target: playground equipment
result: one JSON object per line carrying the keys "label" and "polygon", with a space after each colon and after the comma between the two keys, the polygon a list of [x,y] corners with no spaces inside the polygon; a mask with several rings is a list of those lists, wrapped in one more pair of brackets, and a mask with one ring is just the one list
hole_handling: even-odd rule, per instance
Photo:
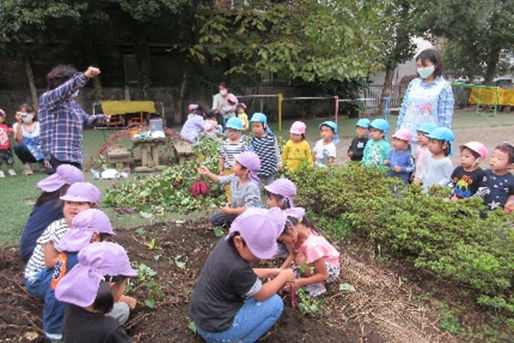
{"label": "playground equipment", "polygon": [[476,104],[476,114],[480,114],[480,105],[492,105],[494,108],[493,115],[497,115],[497,106],[514,106],[514,89],[505,89],[500,87],[494,86],[490,86],[471,84],[456,83],[452,83],[452,86],[457,87],[470,88],[471,90],[468,101],[471,104]]}
{"label": "playground equipment", "polygon": [[[93,103],[93,114],[100,113],[110,115],[110,119],[106,126],[107,127],[127,127],[144,125],[149,121],[149,117],[154,114],[159,113],[156,109],[156,102],[161,108],[160,114],[161,118],[164,118],[164,106],[162,102],[148,101],[143,101],[109,100],[107,101],[98,101]],[[102,111],[96,111],[100,105]]]}

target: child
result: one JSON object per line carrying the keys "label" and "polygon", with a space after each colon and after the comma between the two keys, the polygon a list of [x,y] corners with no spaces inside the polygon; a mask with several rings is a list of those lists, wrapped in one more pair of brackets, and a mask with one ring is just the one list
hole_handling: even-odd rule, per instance
{"label": "child", "polygon": [[385,137],[389,128],[389,123],[385,120],[380,118],[373,120],[370,124],[369,135],[371,139],[367,142],[364,150],[363,157],[362,161],[364,166],[371,167],[373,166],[378,167],[385,167],[385,162],[389,156],[390,150],[390,146]]}
{"label": "child", "polygon": [[348,149],[348,155],[351,161],[361,161],[363,156],[363,152],[366,144],[368,140],[368,133],[370,122],[370,120],[366,118],[362,118],[357,121],[355,130],[358,135],[352,141],[350,146]]}
{"label": "child", "polygon": [[280,167],[281,166],[280,153],[276,137],[267,126],[267,118],[265,114],[261,113],[254,113],[250,120],[251,129],[255,136],[250,140],[250,150],[256,153],[259,158],[261,163],[261,167],[258,171],[257,174],[260,180],[260,186],[269,184],[274,181],[275,174]]}
{"label": "child", "polygon": [[78,182],[82,182],[84,178],[81,170],[71,165],[64,164],[57,167],[56,173],[38,182],[37,186],[43,191],[38,198],[31,212],[22,234],[20,242],[20,253],[22,258],[25,263],[30,259],[36,245],[36,242],[46,228],[53,222],[63,218],[62,203],[59,198],[65,194],[71,184]]}
{"label": "child", "polygon": [[188,109],[189,113],[186,121],[181,130],[179,134],[194,144],[204,130],[204,122],[202,114],[202,110],[200,106],[196,104],[189,104]]}
{"label": "child", "polygon": [[452,163],[448,156],[453,154],[453,148],[454,134],[450,129],[443,127],[439,127],[435,129],[427,136],[429,140],[428,145],[431,155],[427,157],[425,169],[420,180],[423,186],[424,192],[428,192],[428,189],[433,185],[447,186],[450,180],[453,169]]}
{"label": "child", "polygon": [[411,154],[409,146],[412,138],[412,135],[408,129],[398,129],[393,136],[393,149],[390,151],[388,159],[383,163],[391,168],[388,174],[389,176],[403,178],[404,184],[408,184],[411,172],[414,170],[414,161]]}
{"label": "child", "polygon": [[100,199],[100,191],[92,184],[85,182],[77,182],[70,186],[65,195],[59,198],[64,201],[63,213],[65,218],[55,221],[49,225],[38,239],[33,253],[29,260],[25,269],[25,284],[29,293],[39,298],[43,298],[49,285],[52,274],[52,269],[55,265],[59,253],[55,248],[59,243],[61,238],[71,225],[73,218],[79,213],[90,208],[96,207]]}
{"label": "child", "polygon": [[[6,118],[6,113],[0,108],[0,168],[2,163],[7,165],[8,169],[8,174],[15,177],[16,173],[13,168],[14,163],[14,159],[13,154],[11,148],[11,144],[10,137],[12,130],[4,123]],[[5,177],[3,170],[0,170],[0,179]]]}
{"label": "child", "polygon": [[[314,297],[323,294],[326,290],[324,283],[333,281],[338,277],[340,272],[339,253],[325,238],[315,231],[314,227],[310,221],[304,217],[301,222],[298,221],[293,218],[288,218],[285,229],[280,235],[278,240],[286,245],[291,253],[280,268],[289,268],[292,261],[294,261],[297,268],[296,272],[305,277],[295,279],[295,287],[307,286],[306,288],[310,295]],[[300,271],[301,267],[303,271]]]}
{"label": "child", "polygon": [[25,175],[32,175],[33,173],[31,166],[32,163],[40,162],[43,158],[43,154],[39,143],[40,129],[39,121],[35,120],[35,109],[29,104],[26,103],[21,105],[15,115],[16,121],[12,129],[14,133],[15,140],[14,151],[24,166],[23,173]]}
{"label": "child", "polygon": [[485,173],[479,166],[480,162],[486,159],[488,151],[484,145],[479,142],[473,141],[459,146],[460,152],[460,165],[452,172],[450,185],[452,188],[452,192],[450,200],[454,201],[471,197],[481,188],[485,188],[486,186],[483,180]]}
{"label": "child", "polygon": [[296,187],[293,182],[285,178],[281,178],[276,180],[270,184],[264,187],[267,192],[268,199],[267,200],[267,206],[270,208],[274,207],[278,207],[282,209],[287,209],[293,207],[294,203],[293,199],[297,192]]}
{"label": "child", "polygon": [[[88,209],[78,214],[72,221],[71,229],[64,234],[57,248],[61,252],[58,256],[52,275],[50,286],[46,291],[45,300],[45,304],[43,310],[43,325],[47,339],[51,341],[60,341],[62,337],[64,314],[67,303],[62,302],[55,299],[55,288],[63,277],[78,263],[78,259],[77,255],[80,250],[89,244],[95,242],[99,242],[114,234],[109,218],[101,211],[97,209]],[[128,319],[128,314],[123,316]]]}
{"label": "child", "polygon": [[[227,138],[220,144],[219,151],[219,158],[218,173],[220,176],[233,174],[232,168],[233,170],[234,160],[235,156],[240,154],[248,150],[248,144],[241,138],[242,124],[241,119],[234,117],[230,117],[226,124]],[[227,203],[231,203],[230,190],[230,185],[226,185],[225,192],[227,199]]]}
{"label": "child", "polygon": [[106,315],[121,298],[129,278],[138,275],[132,268],[128,257],[124,249],[118,244],[108,242],[90,243],[78,253],[78,263],[58,284],[55,291],[55,297],[60,301],[69,303],[65,311],[63,333],[64,343],[132,342],[122,326],[116,319]]}
{"label": "child", "polygon": [[248,130],[249,126],[249,123],[247,113],[246,115],[245,111],[247,108],[246,104],[242,103],[238,103],[236,106],[237,116],[242,122],[243,129],[241,130],[245,131]]}
{"label": "child", "polygon": [[221,127],[218,123],[216,119],[216,111],[214,110],[209,110],[206,115],[203,124],[203,132],[207,135],[212,137],[216,137],[216,135],[221,133]]}
{"label": "child", "polygon": [[314,166],[319,167],[327,168],[329,164],[333,164],[335,160],[336,156],[336,147],[335,145],[338,141],[337,131],[338,129],[337,125],[332,121],[324,121],[319,125],[320,131],[321,139],[317,141],[314,148],[312,152],[312,159],[314,163]]}
{"label": "child", "polygon": [[227,104],[228,105],[223,108],[224,112],[224,119],[225,125],[228,120],[232,117],[236,116],[236,105],[238,104],[238,100],[236,96],[234,94],[230,93],[229,94],[227,98]]}
{"label": "child", "polygon": [[299,121],[295,121],[292,125],[290,129],[290,138],[287,142],[282,153],[282,159],[283,167],[291,170],[295,170],[299,168],[301,164],[306,162],[310,166],[314,165],[310,156],[312,155],[309,143],[305,139],[305,134],[306,126],[303,122]]}
{"label": "child", "polygon": [[484,180],[490,192],[484,197],[484,203],[488,208],[490,210],[494,210],[497,208],[503,208],[506,213],[510,213],[512,205],[510,204],[505,207],[506,203],[514,202],[514,176],[508,171],[514,168],[514,145],[509,142],[505,142],[497,146],[496,146],[492,154],[490,162],[490,169],[485,170],[485,178]]}
{"label": "child", "polygon": [[220,208],[220,212],[213,215],[209,219],[212,224],[216,226],[223,226],[230,225],[236,217],[250,207],[262,207],[261,196],[258,184],[259,180],[256,174],[256,172],[261,166],[258,156],[254,153],[247,151],[235,156],[233,167],[233,175],[220,176],[211,172],[204,166],[199,167],[198,172],[202,175],[206,175],[212,182],[223,184],[230,184],[231,201],[230,206],[227,205]]}
{"label": "child", "polygon": [[423,172],[425,168],[426,162],[427,157],[431,154],[428,148],[428,142],[429,140],[427,136],[434,129],[438,127],[430,122],[426,122],[417,127],[417,142],[418,146],[415,152],[415,167],[414,180],[419,179],[420,181]]}
{"label": "child", "polygon": [[[266,268],[267,269],[252,268],[249,263],[258,259],[268,259],[273,257],[277,250],[277,233],[283,230],[286,217],[279,208],[266,209],[250,208],[245,211],[232,223],[229,233],[224,239],[220,239],[209,256],[203,267],[193,292],[189,314],[202,338],[208,342],[255,342],[277,321],[283,310],[282,299],[275,293],[288,282],[294,280],[294,275],[291,269]],[[273,278],[264,283],[260,279]]]}

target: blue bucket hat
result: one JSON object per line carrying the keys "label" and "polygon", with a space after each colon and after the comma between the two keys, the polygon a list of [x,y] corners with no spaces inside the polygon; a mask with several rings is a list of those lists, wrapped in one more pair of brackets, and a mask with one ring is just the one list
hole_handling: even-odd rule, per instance
{"label": "blue bucket hat", "polygon": [[325,121],[319,124],[319,128],[323,127],[321,126],[326,126],[330,128],[334,131],[335,134],[331,141],[335,144],[337,144],[339,141],[339,136],[337,135],[338,127],[336,123],[332,121]]}
{"label": "blue bucket hat", "polygon": [[431,122],[424,122],[426,123],[422,123],[417,129],[418,132],[421,132],[427,134],[432,133],[430,132],[436,128],[438,126]]}
{"label": "blue bucket hat", "polygon": [[360,127],[368,129],[370,125],[370,120],[366,118],[360,118],[355,125],[356,127]]}
{"label": "blue bucket hat", "polygon": [[439,140],[440,140],[448,143],[450,147],[450,155],[453,155],[453,148],[454,134],[451,129],[444,127],[438,127],[434,129],[426,136],[430,139]]}
{"label": "blue bucket hat", "polygon": [[232,117],[227,120],[225,127],[230,129],[237,130],[241,131],[243,129],[243,125],[241,120],[239,118],[235,117]]}
{"label": "blue bucket hat", "polygon": [[374,119],[374,120],[370,122],[370,127],[374,128],[378,130],[383,131],[385,132],[389,130],[389,123],[384,119],[380,118],[378,119]]}
{"label": "blue bucket hat", "polygon": [[267,118],[265,114],[263,113],[257,112],[253,114],[250,120],[250,122],[262,122],[266,127],[267,123]]}

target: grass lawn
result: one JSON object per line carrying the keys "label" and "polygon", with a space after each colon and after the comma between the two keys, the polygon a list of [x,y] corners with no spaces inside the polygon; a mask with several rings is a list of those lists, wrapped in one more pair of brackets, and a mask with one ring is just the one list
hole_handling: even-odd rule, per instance
{"label": "grass lawn", "polygon": [[[4,219],[4,223],[0,228],[0,245],[15,244],[19,241],[20,234],[28,218],[32,204],[40,192],[35,185],[40,180],[46,176],[42,173],[37,173],[29,177],[21,175],[22,166],[20,161],[16,159],[15,168],[19,175],[15,177],[8,177],[0,180],[2,203],[0,210],[0,217]],[[476,115],[473,109],[458,111],[454,114],[453,127],[457,129],[477,127],[514,126],[514,113],[500,113],[496,116]],[[115,228],[126,227],[133,227],[150,223],[150,221],[159,221],[177,219],[183,219],[185,216],[177,216],[172,214],[162,217],[147,219],[142,218],[139,214],[131,214],[119,215],[110,209],[101,207],[110,217]],[[84,159],[86,163],[93,154],[100,148],[113,131],[107,130],[89,130],[84,132]],[[357,119],[339,119],[339,136],[347,138],[354,136],[354,125]],[[314,119],[307,122],[307,127],[306,137],[312,141],[319,139],[319,131],[318,126],[324,119]],[[86,172],[86,180],[95,184],[102,192],[103,198],[105,198],[106,191],[113,183],[121,181],[92,180],[91,172]],[[271,127],[274,132],[285,139],[289,136],[288,130],[294,120],[287,120],[283,122],[282,131],[278,131],[278,123],[271,123]],[[390,116],[389,121],[393,129],[396,123],[397,116]],[[186,217],[191,218],[194,214]]]}

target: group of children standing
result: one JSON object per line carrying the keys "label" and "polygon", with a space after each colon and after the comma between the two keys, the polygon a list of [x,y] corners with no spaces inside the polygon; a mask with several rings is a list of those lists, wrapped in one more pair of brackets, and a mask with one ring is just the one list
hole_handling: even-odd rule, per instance
{"label": "group of children standing", "polygon": [[56,173],[40,181],[37,185],[42,191],[31,213],[20,242],[20,251],[23,259],[27,262],[24,273],[26,287],[28,292],[44,301],[42,318],[46,339],[51,342],[133,342],[122,327],[128,319],[130,311],[136,306],[136,299],[123,295],[124,288],[129,277],[136,275],[123,248],[117,244],[105,242],[115,235],[108,216],[97,208],[100,198],[100,191],[91,183],[83,182],[83,174],[78,168],[65,164],[57,167]]}

